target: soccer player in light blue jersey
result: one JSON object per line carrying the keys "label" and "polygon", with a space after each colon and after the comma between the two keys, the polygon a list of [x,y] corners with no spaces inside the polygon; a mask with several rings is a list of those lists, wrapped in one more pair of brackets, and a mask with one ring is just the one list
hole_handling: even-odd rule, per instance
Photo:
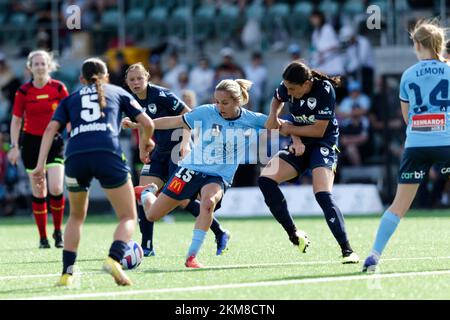
{"label": "soccer player in light blue jersey", "polygon": [[157,221],[178,206],[184,199],[196,199],[200,194],[200,213],[196,220],[192,241],[187,254],[185,266],[191,268],[199,268],[204,267],[196,258],[204,241],[206,234],[210,227],[214,211],[219,208],[225,191],[232,183],[233,177],[239,165],[248,155],[249,146],[254,139],[259,134],[258,130],[263,128],[268,116],[250,111],[242,107],[248,102],[249,96],[248,91],[252,85],[250,81],[241,79],[235,80],[222,80],[215,89],[215,104],[203,105],[196,108],[192,111],[179,116],[165,117],[154,120],[156,129],[160,130],[178,128],[199,129],[199,139],[191,152],[180,162],[178,168],[168,181],[158,198],[152,203],[147,196],[151,193],[143,191],[141,198],[148,220]]}
{"label": "soccer player in light blue jersey", "polygon": [[403,73],[400,84],[400,96],[402,113],[407,126],[407,134],[404,151],[399,171],[399,181],[397,191],[393,203],[385,212],[381,219],[371,254],[365,259],[362,272],[375,271],[381,255],[389,240],[395,231],[401,219],[408,211],[415,197],[420,183],[428,172],[432,165],[438,165],[442,174],[446,175],[450,174],[450,93],[449,89],[450,73],[450,67],[441,55],[443,51],[445,42],[444,30],[432,21],[419,21],[411,33],[416,55],[419,61]]}

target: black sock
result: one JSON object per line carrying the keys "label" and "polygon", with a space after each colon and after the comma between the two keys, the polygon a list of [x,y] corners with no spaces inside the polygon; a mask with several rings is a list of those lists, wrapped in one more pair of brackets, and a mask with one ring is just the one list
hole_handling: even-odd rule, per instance
{"label": "black sock", "polygon": [[[198,217],[200,213],[200,202],[196,200],[191,200],[188,204],[185,209],[189,212],[195,217]],[[218,221],[214,216],[213,219],[210,229],[212,230],[216,237],[221,236],[224,232],[224,231],[221,227],[220,223]]]}
{"label": "black sock", "polygon": [[77,254],[75,252],[63,250],[62,254],[63,256],[63,269],[62,274],[73,274],[73,267],[75,263]]}
{"label": "black sock", "polygon": [[142,248],[146,249],[153,250],[153,234],[154,222],[152,222],[148,221],[145,215],[145,211],[141,205],[138,205],[137,208],[138,214],[138,218],[140,231],[142,235],[142,240],[141,244]]}
{"label": "black sock", "polygon": [[293,220],[288,210],[286,201],[283,194],[280,189],[277,182],[269,178],[265,177],[259,177],[258,182],[260,188],[263,194],[265,201],[271,212],[275,218],[283,227],[290,237],[295,233],[297,229]]}
{"label": "black sock", "polygon": [[324,212],[324,216],[329,227],[342,250],[347,249],[351,249],[347,237],[345,226],[344,218],[341,212],[333,198],[331,192],[319,192],[315,194],[316,199],[318,203]]}
{"label": "black sock", "polygon": [[121,261],[128,247],[126,243],[122,241],[118,240],[115,240],[112,244],[109,251],[109,257],[110,257],[116,261],[119,262]]}

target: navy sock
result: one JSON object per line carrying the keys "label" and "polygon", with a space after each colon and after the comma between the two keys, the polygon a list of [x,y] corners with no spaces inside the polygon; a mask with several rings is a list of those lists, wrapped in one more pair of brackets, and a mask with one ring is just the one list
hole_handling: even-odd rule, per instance
{"label": "navy sock", "polygon": [[[185,209],[189,212],[195,217],[197,217],[200,213],[200,205],[199,201],[195,200],[191,200]],[[221,227],[220,223],[218,221],[214,216],[213,219],[210,229],[212,230],[216,237],[221,236],[224,232],[224,231]]]}
{"label": "navy sock", "polygon": [[271,179],[266,177],[259,177],[258,182],[260,188],[263,194],[265,201],[271,212],[275,218],[283,227],[290,237],[292,236],[297,230],[293,220],[288,210],[286,201],[278,185],[278,183]]}
{"label": "navy sock", "polygon": [[75,263],[77,254],[75,252],[63,250],[62,254],[63,256],[63,269],[62,274],[73,274],[73,267]]}
{"label": "navy sock", "polygon": [[142,248],[146,249],[153,250],[153,234],[154,222],[152,222],[148,221],[145,215],[145,212],[142,205],[138,205],[137,208],[138,214],[138,218],[140,231],[142,235],[142,240],[141,244]]}
{"label": "navy sock", "polygon": [[112,244],[109,251],[109,257],[110,257],[115,260],[115,261],[120,262],[124,256],[125,253],[128,247],[128,245],[124,242],[119,240],[115,240]]}
{"label": "navy sock", "polygon": [[348,241],[345,226],[344,218],[341,212],[333,198],[331,193],[323,191],[315,194],[315,198],[322,209],[327,223],[330,229],[341,248],[342,251],[352,250]]}

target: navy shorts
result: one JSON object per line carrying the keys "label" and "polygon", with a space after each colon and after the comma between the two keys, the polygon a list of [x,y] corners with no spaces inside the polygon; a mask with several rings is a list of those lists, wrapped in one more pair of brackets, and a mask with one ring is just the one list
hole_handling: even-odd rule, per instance
{"label": "navy shorts", "polygon": [[93,178],[97,179],[102,187],[106,189],[110,189],[119,187],[126,183],[130,177],[130,170],[126,164],[125,158],[109,152],[103,151],[96,151],[92,152],[82,153],[70,156],[65,163],[65,177],[67,189],[72,192],[88,191],[91,182]]}
{"label": "navy shorts", "polygon": [[[227,188],[224,183],[221,177],[213,176],[178,166],[177,169],[163,188],[162,192],[168,196],[174,199],[179,200],[183,200],[188,199],[195,200],[201,191],[202,187],[210,183],[216,183],[220,185],[224,194]],[[222,198],[216,206],[215,210],[220,209]]]}
{"label": "navy shorts", "polygon": [[154,150],[151,155],[150,159],[150,163],[144,165],[141,171],[141,176],[151,176],[160,178],[163,182],[167,182],[172,175],[179,166],[173,162],[171,158],[171,151],[165,152],[161,152],[157,150]]}
{"label": "navy shorts", "polygon": [[450,146],[442,146],[440,147],[416,147],[406,148],[403,154],[400,166],[398,181],[401,184],[417,184],[421,182],[428,173],[432,165],[436,165],[440,173],[447,177],[450,177]]}
{"label": "navy shorts", "polygon": [[337,163],[337,147],[330,147],[322,145],[316,144],[306,144],[305,147],[305,152],[300,156],[296,156],[293,153],[289,152],[288,148],[279,151],[276,156],[285,161],[295,168],[299,176],[305,173],[308,169],[312,170],[318,167],[323,167],[328,168],[334,172],[336,171]]}

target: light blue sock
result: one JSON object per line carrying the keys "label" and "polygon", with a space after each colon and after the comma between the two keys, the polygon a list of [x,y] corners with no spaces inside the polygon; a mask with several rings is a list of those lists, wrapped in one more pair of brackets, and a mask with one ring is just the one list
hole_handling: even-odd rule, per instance
{"label": "light blue sock", "polygon": [[382,217],[377,233],[374,245],[373,244],[372,252],[379,256],[380,256],[389,240],[392,235],[395,231],[400,221],[400,217],[391,212],[386,210]]}
{"label": "light blue sock", "polygon": [[192,241],[189,249],[187,257],[194,256],[196,256],[200,250],[201,247],[205,239],[207,232],[199,229],[195,229],[194,228]]}

